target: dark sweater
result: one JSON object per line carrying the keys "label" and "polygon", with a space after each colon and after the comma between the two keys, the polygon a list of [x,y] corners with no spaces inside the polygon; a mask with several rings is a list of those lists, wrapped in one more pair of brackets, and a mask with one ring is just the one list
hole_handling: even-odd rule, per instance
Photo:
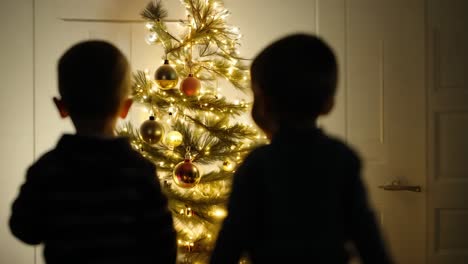
{"label": "dark sweater", "polygon": [[131,148],[128,140],[124,138],[106,139],[74,135],[64,135],[57,144],[56,148],[45,154],[28,169],[25,182],[21,187],[19,194],[13,204],[11,217],[9,222],[11,231],[17,238],[28,244],[44,244],[44,256],[47,264],[62,263],[80,263],[84,264],[125,263],[176,263],[176,237],[171,214],[167,206],[167,199],[161,191],[160,185],[157,179],[155,166]]}
{"label": "dark sweater", "polygon": [[224,264],[237,263],[243,254],[249,255],[252,263],[321,263],[340,264],[349,262],[349,254],[346,244],[354,244],[364,264],[383,264],[392,263],[386,249],[373,213],[368,203],[366,191],[361,178],[361,162],[356,153],[339,140],[329,137],[316,128],[282,130],[274,136],[271,144],[256,149],[247,157],[236,173],[228,206],[228,214],[220,231],[211,260],[212,264]]}

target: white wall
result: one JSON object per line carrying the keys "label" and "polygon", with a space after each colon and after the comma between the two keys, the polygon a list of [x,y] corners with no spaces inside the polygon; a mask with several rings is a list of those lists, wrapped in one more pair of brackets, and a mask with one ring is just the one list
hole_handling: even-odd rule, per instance
{"label": "white wall", "polygon": [[0,263],[12,263],[17,264],[32,263],[34,258],[34,248],[26,246],[11,236],[7,224],[12,200],[17,193],[19,186],[23,180],[26,167],[33,161],[34,143],[33,96],[33,0],[0,0],[0,34],[1,38],[0,45],[0,139],[1,145],[0,158]]}

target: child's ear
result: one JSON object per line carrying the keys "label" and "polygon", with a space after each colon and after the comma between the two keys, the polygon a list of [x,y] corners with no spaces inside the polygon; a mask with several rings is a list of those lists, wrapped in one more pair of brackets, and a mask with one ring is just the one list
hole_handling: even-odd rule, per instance
{"label": "child's ear", "polygon": [[62,100],[56,97],[53,97],[53,101],[56,107],[59,112],[61,118],[65,118],[69,116],[68,110],[66,108]]}
{"label": "child's ear", "polygon": [[334,107],[335,103],[335,99],[334,96],[332,96],[326,101],[324,106],[320,114],[321,115],[325,115],[329,114]]}
{"label": "child's ear", "polygon": [[129,98],[124,101],[120,110],[119,116],[121,117],[119,118],[125,119],[128,114],[129,111],[133,103],[133,100]]}

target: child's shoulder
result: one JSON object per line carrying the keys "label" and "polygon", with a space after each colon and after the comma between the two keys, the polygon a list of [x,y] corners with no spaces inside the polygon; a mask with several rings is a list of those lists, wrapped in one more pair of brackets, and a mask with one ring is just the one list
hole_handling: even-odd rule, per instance
{"label": "child's shoulder", "polygon": [[30,166],[30,168],[42,168],[51,166],[55,163],[58,163],[59,161],[60,156],[57,152],[56,148],[53,148],[49,150],[40,155]]}
{"label": "child's shoulder", "polygon": [[327,134],[324,133],[323,141],[325,142],[329,149],[336,153],[335,156],[340,156],[345,158],[351,162],[356,164],[360,164],[361,162],[361,157],[356,147],[347,142],[343,139],[337,136],[331,135],[327,133]]}

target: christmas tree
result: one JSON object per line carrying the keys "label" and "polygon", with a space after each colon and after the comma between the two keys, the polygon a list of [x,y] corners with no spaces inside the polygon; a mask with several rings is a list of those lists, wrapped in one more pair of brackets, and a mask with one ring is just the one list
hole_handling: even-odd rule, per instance
{"label": "christmas tree", "polygon": [[[135,102],[144,105],[148,111],[148,120],[136,126],[129,121],[119,128],[118,134],[130,137],[132,146],[157,165],[157,176],[169,200],[169,206],[173,214],[175,226],[178,233],[179,255],[179,263],[206,263],[213,248],[220,225],[226,213],[225,208],[233,174],[242,160],[252,149],[265,142],[265,137],[250,122],[240,121],[240,116],[249,112],[250,103],[240,100],[230,100],[221,95],[220,84],[224,80],[234,89],[247,93],[250,85],[248,61],[239,56],[240,36],[239,29],[225,22],[229,14],[221,0],[180,0],[187,10],[187,17],[179,20],[169,20],[161,1],[152,1],[141,11],[141,16],[147,21],[146,26],[148,30],[147,42],[164,50],[163,62],[153,74],[138,69],[134,74],[132,91]],[[179,23],[183,25],[184,31],[175,33],[168,30],[167,23]]]}

